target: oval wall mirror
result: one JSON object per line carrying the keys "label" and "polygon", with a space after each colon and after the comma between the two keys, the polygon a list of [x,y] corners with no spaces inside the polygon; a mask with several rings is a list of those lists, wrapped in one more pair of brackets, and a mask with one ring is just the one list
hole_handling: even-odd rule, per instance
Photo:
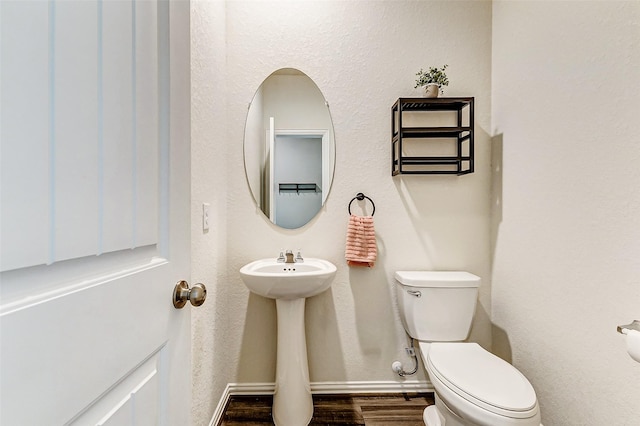
{"label": "oval wall mirror", "polygon": [[335,160],[335,148],[333,126],[327,102],[316,84],[304,73],[296,69],[284,68],[276,71],[266,78],[256,92],[250,105],[245,126],[244,143],[244,159],[247,181],[256,204],[272,223],[287,229],[295,229],[303,226],[316,216],[326,201],[331,186]]}

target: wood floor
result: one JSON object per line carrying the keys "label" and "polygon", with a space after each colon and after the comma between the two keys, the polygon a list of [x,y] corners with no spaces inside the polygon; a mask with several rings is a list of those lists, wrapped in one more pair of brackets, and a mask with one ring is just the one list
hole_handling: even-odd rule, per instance
{"label": "wood floor", "polygon": [[[314,415],[309,426],[332,425],[348,426],[353,425],[376,426],[424,426],[422,415],[424,408],[434,404],[433,394],[429,393],[411,394],[357,395],[314,395]],[[271,414],[272,396],[232,396],[227,406],[221,421],[218,426],[236,426],[249,425],[262,426],[273,425]]]}

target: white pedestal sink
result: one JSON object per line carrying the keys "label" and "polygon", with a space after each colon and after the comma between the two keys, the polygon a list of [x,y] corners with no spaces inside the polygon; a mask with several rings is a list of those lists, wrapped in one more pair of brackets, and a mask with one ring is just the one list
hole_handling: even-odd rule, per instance
{"label": "white pedestal sink", "polygon": [[309,423],[313,415],[313,401],[310,388],[304,320],[305,299],[318,294],[328,289],[336,272],[336,265],[321,259],[305,259],[303,263],[280,263],[273,259],[262,259],[248,264],[240,269],[241,277],[249,290],[264,297],[276,299],[277,319],[277,352],[275,388],[272,413],[275,426],[301,426]]}

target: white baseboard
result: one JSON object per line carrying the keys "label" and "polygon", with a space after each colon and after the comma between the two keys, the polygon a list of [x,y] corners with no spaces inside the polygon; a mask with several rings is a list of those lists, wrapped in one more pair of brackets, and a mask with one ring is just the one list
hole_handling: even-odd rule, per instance
{"label": "white baseboard", "polygon": [[228,401],[230,397],[230,384],[227,384],[219,401],[214,411],[213,416],[208,426],[217,426],[221,419]]}
{"label": "white baseboard", "polygon": [[[374,393],[378,394],[393,393],[416,392],[433,392],[434,388],[429,381],[407,381],[403,382],[389,381],[351,381],[349,382],[311,382],[311,388],[312,394],[363,394]],[[209,426],[217,426],[222,418],[226,406],[231,396],[242,395],[270,395],[274,393],[275,383],[228,383],[221,397],[215,410]]]}
{"label": "white baseboard", "polygon": [[357,394],[378,393],[382,394],[389,393],[418,392],[433,392],[434,389],[431,383],[427,381],[407,381],[403,382],[389,381],[351,381],[349,382],[317,382],[311,383],[311,390],[313,394]]}

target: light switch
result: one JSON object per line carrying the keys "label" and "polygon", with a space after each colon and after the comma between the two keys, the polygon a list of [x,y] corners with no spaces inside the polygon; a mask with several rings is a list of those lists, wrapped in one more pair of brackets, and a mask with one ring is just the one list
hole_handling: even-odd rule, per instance
{"label": "light switch", "polygon": [[209,230],[210,222],[210,204],[208,203],[203,203],[202,218],[202,225],[203,231],[205,231]]}

